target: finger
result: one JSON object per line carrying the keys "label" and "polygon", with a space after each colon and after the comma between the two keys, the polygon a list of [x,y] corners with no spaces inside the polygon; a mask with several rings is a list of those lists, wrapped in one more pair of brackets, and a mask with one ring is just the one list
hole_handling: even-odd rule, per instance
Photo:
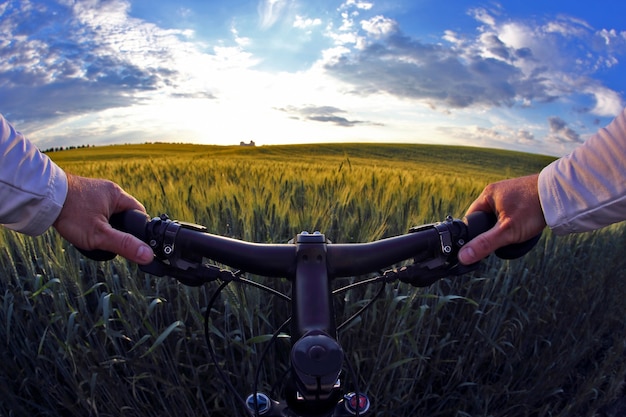
{"label": "finger", "polygon": [[467,215],[472,213],[481,211],[486,212],[492,212],[494,211],[490,204],[488,204],[483,198],[476,200],[471,204],[467,210],[465,215],[467,216]]}
{"label": "finger", "polygon": [[495,212],[492,202],[485,196],[487,195],[484,190],[479,197],[470,205],[466,213],[466,215],[470,214],[474,212],[482,211],[487,212]]}
{"label": "finger", "polygon": [[111,227],[109,227],[106,233],[103,237],[102,244],[97,246],[102,249],[113,252],[133,262],[144,265],[149,263],[153,260],[154,256],[153,252],[149,245],[132,235],[127,233],[122,232]]}
{"label": "finger", "polygon": [[123,211],[132,210],[137,210],[141,211],[145,213],[146,211],[145,207],[137,200],[129,194],[122,190],[121,189],[121,194],[117,200],[114,209],[114,213],[118,213]]}

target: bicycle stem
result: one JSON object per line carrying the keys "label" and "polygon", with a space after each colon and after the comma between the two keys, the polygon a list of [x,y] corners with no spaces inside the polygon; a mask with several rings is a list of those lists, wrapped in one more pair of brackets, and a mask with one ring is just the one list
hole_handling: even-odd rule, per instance
{"label": "bicycle stem", "polygon": [[294,410],[302,409],[306,406],[306,412],[330,412],[336,405],[341,394],[339,378],[342,368],[344,354],[337,338],[326,257],[327,253],[327,242],[325,236],[318,232],[311,234],[304,232],[296,236],[296,274],[292,284],[292,298],[294,307],[294,318],[292,322],[292,336],[296,342],[292,344],[291,359],[293,368],[292,375],[295,390],[291,390],[286,400]]}
{"label": "bicycle stem", "polygon": [[292,298],[296,307],[294,321],[295,326],[294,333],[299,338],[311,331],[321,331],[333,336],[336,332],[333,317],[330,285],[327,267],[326,254],[326,240],[324,235],[320,233],[310,234],[304,232],[296,236],[296,278],[293,283]]}

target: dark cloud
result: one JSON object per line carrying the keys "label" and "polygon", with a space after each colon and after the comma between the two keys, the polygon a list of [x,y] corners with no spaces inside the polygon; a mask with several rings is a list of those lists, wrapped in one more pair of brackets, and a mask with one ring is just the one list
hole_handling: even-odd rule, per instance
{"label": "dark cloud", "polygon": [[564,120],[559,117],[555,116],[548,118],[549,132],[547,139],[558,143],[582,143],[583,141],[578,133],[571,129]]}
{"label": "dark cloud", "polygon": [[[383,92],[406,98],[427,100],[436,105],[443,105],[454,108],[463,108],[476,105],[497,106],[510,106],[520,99],[549,101],[552,97],[541,86],[541,74],[537,74],[531,81],[516,67],[505,60],[468,54],[440,44],[427,44],[400,34],[396,34],[383,41],[372,44],[360,51],[354,52],[326,65],[327,72],[355,86],[354,92],[362,95]],[[487,37],[486,41],[493,55],[510,57],[511,52],[496,37]]]}
{"label": "dark cloud", "polygon": [[498,38],[498,36],[492,33],[488,33],[482,37],[483,43],[486,49],[495,56],[500,58],[504,60],[509,60],[511,57],[511,49],[503,42]]}
{"label": "dark cloud", "polygon": [[127,95],[130,91],[114,87],[104,88],[102,84],[86,81],[75,81],[57,82],[37,87],[32,87],[27,85],[4,88],[0,86],[0,110],[9,120],[26,121],[45,119],[103,110],[110,108],[128,106],[140,102],[139,98]]}
{"label": "dark cloud", "polygon": [[301,107],[289,106],[285,108],[276,108],[279,110],[288,113],[294,118],[299,120],[303,119],[312,121],[328,123],[332,123],[338,126],[346,127],[350,127],[361,124],[375,125],[377,123],[355,120],[350,120],[337,114],[347,113],[346,111],[332,106],[307,106]]}
{"label": "dark cloud", "polygon": [[215,99],[217,98],[214,94],[210,92],[198,91],[199,92],[187,93],[172,93],[171,96],[173,98],[180,98],[201,99]]}
{"label": "dark cloud", "polygon": [[530,143],[534,143],[535,141],[535,137],[533,133],[525,130],[519,130],[517,133],[517,138],[518,142],[527,144]]}

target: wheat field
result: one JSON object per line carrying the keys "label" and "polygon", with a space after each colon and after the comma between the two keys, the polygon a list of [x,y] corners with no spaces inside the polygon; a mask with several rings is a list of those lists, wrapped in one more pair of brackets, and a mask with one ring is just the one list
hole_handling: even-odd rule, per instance
{"label": "wheat field", "polygon": [[[490,256],[479,271],[422,289],[396,283],[385,286],[383,295],[368,311],[339,334],[346,355],[359,374],[359,387],[371,396],[376,416],[593,416],[623,394],[626,302],[625,269],[626,226],[620,224],[592,233],[556,238],[547,230],[536,248],[521,260],[503,261]],[[203,313],[217,284],[190,289],[172,279],[149,276],[121,258],[105,263],[87,260],[52,231],[34,239],[0,229],[0,361],[0,416],[245,416],[243,409],[220,381],[208,356],[203,333]],[[152,216],[167,212],[170,217],[204,225],[213,233],[256,242],[284,243],[303,230],[321,230],[333,242],[363,242],[406,232],[410,226],[442,220],[449,214],[459,218],[488,182],[538,171],[552,160],[548,157],[476,148],[399,145],[334,144],[245,148],[170,144],[144,144],[69,150],[49,154],[66,170],[80,175],[110,178],[139,199]],[[257,363],[268,337],[286,315],[286,303],[257,290],[230,284],[213,308],[210,327],[216,350],[233,384],[241,393],[251,392],[255,370],[260,366],[264,387],[282,378],[289,339],[280,340],[267,360]],[[339,322],[348,317],[379,289],[371,288],[341,295],[335,303]],[[262,280],[288,291],[288,282]]]}

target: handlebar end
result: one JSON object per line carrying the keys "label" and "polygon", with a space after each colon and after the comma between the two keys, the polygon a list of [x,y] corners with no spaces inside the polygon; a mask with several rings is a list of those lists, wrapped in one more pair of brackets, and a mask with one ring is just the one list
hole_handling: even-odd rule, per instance
{"label": "handlebar end", "polygon": [[[495,226],[497,219],[495,214],[491,212],[473,212],[466,216],[464,220],[468,227],[468,235],[470,240],[483,233]],[[523,256],[531,250],[538,242],[542,234],[541,233],[524,242],[507,245],[496,250],[495,253],[499,258],[508,260],[518,258]]]}

